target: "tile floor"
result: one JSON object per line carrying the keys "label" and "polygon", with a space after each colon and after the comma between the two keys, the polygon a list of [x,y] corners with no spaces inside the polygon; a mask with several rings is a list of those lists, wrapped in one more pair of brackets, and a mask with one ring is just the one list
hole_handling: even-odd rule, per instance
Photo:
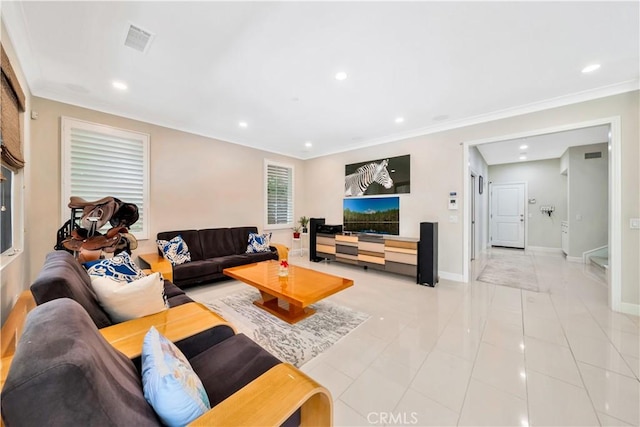
{"label": "tile floor", "polygon": [[[301,369],[331,390],[334,401],[334,421],[336,426],[395,425],[507,425],[511,426],[610,425],[640,425],[640,370],[639,337],[640,321],[637,317],[613,312],[607,308],[607,288],[599,277],[583,265],[567,262],[559,255],[532,251],[538,279],[546,291],[537,293],[479,282],[465,284],[443,280],[434,288],[418,286],[408,278],[334,263],[312,263],[293,255],[290,262],[354,279],[355,286],[329,298],[335,302],[370,314],[371,318],[324,353],[304,365]],[[241,283],[229,281],[188,290],[192,298],[213,298],[246,287]]]}

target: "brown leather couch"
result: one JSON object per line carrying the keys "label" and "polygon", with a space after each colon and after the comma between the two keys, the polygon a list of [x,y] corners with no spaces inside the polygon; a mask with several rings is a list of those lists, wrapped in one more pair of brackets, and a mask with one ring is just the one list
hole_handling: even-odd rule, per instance
{"label": "brown leather couch", "polygon": [[173,283],[180,287],[189,286],[224,278],[223,269],[262,261],[279,259],[276,247],[270,247],[270,252],[256,253],[246,253],[248,242],[249,233],[257,233],[257,227],[235,227],[231,228],[219,228],[196,230],[185,230],[161,232],[157,234],[157,238],[163,240],[170,240],[180,234],[188,246],[191,257],[191,262],[173,266]]}

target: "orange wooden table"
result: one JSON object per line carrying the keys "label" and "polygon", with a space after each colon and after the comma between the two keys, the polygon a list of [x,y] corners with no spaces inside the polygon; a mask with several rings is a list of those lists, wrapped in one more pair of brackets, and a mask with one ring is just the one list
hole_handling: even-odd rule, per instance
{"label": "orange wooden table", "polygon": [[224,269],[223,273],[228,276],[241,281],[258,289],[261,294],[261,300],[255,301],[254,304],[283,320],[292,324],[312,315],[315,311],[307,306],[349,287],[353,286],[353,280],[332,275],[301,267],[290,265],[288,276],[282,277],[278,275],[279,262],[274,260],[262,262]]}

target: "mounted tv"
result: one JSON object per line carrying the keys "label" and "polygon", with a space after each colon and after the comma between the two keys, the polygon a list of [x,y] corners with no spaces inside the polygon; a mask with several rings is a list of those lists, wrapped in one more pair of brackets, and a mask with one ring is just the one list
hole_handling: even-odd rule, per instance
{"label": "mounted tv", "polygon": [[399,197],[380,197],[378,198],[353,198],[343,199],[343,227],[344,231],[363,233],[384,234],[399,235]]}

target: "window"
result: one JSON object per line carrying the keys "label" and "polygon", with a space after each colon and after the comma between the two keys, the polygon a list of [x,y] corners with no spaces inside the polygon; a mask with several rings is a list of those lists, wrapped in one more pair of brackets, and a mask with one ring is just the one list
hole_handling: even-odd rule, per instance
{"label": "window", "polygon": [[62,130],[63,152],[62,157],[63,183],[62,200],[63,218],[69,218],[68,204],[70,196],[77,196],[89,201],[97,200],[104,197],[113,196],[125,202],[137,204],[140,219],[129,229],[138,239],[147,239],[149,227],[148,177],[149,135],[69,118],[62,117]]}
{"label": "window", "polygon": [[3,179],[0,182],[0,253],[4,253],[13,247],[13,208],[12,199],[13,179],[14,175],[13,171],[2,165],[1,170],[1,175]]}
{"label": "window", "polygon": [[265,228],[273,229],[293,227],[293,166],[277,163],[271,161],[265,160],[265,176],[266,221]]}

